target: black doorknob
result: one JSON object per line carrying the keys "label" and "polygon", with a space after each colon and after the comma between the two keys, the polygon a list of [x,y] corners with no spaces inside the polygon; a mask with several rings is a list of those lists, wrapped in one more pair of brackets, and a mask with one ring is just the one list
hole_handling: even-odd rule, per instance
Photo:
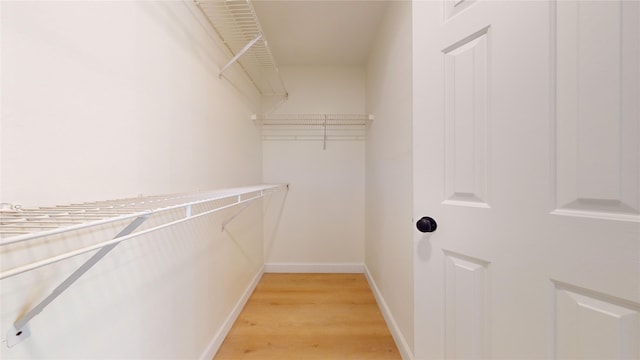
{"label": "black doorknob", "polygon": [[437,224],[435,220],[433,218],[429,217],[423,217],[417,221],[416,226],[419,231],[425,233],[430,232],[434,232],[437,228]]}

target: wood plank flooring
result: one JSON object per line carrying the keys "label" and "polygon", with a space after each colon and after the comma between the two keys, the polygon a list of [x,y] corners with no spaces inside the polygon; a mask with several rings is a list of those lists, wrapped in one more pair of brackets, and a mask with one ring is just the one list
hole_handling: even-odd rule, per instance
{"label": "wood plank flooring", "polygon": [[400,355],[377,305],[374,297],[363,274],[281,274],[265,273],[215,357],[215,360],[259,359],[263,360],[276,359],[320,359],[324,360],[337,359],[401,359]]}

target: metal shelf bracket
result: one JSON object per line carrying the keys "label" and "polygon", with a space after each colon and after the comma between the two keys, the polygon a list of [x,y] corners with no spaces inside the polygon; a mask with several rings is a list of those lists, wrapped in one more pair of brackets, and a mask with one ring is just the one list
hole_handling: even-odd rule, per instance
{"label": "metal shelf bracket", "polygon": [[224,232],[227,225],[243,212],[243,211],[251,205],[251,203],[246,203],[245,205],[241,207],[238,211],[226,220],[223,223],[222,221],[221,231]]}
{"label": "metal shelf bracket", "polygon": [[[115,243],[110,245],[103,247],[68,277],[43,300],[29,311],[14,322],[12,327],[7,335],[7,346],[11,347],[29,337],[31,333],[29,325],[29,322],[53,301],[112,250],[120,243]],[[145,215],[136,218],[113,238],[116,239],[130,234],[144,222],[148,219],[149,215]]]}
{"label": "metal shelf bracket", "polygon": [[259,35],[248,43],[229,61],[220,71],[218,75],[220,77],[222,77],[223,73],[234,63],[243,55],[253,46],[259,41],[263,38],[263,34],[259,34]]}

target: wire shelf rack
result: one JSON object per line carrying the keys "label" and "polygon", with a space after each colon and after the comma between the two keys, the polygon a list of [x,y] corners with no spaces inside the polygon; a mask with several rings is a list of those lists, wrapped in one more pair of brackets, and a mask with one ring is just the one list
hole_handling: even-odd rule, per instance
{"label": "wire shelf rack", "polygon": [[252,116],[252,120],[258,125],[262,127],[263,140],[299,140],[322,141],[324,150],[326,147],[326,142],[334,140],[343,141],[361,141],[366,139],[366,130],[373,120],[375,116],[367,114],[279,114],[259,115],[257,114]]}
{"label": "wire shelf rack", "polygon": [[[106,240],[5,270],[0,271],[0,279],[4,279],[89,252],[95,253],[64,280],[45,298],[17,319],[7,333],[6,342],[10,348],[31,335],[29,322],[76,281],[103,258],[121,242],[223,210],[244,204],[235,214],[222,223],[222,229],[237,216],[253,201],[276,192],[288,190],[288,184],[261,185],[204,192],[177,194],[160,196],[152,196],[27,209],[4,203],[0,208],[0,248],[67,233],[74,233],[86,229],[98,231],[102,225],[128,223],[113,239]],[[160,213],[171,214],[171,216],[157,216],[152,225],[141,230],[140,226],[153,216]]]}
{"label": "wire shelf rack", "polygon": [[[1,279],[101,248],[111,244],[116,243],[178,223],[247,202],[284,189],[288,185],[260,185],[255,186],[218,190],[214,191],[142,197],[35,208],[29,209],[4,204],[0,212],[0,247],[31,240],[80,230],[141,217],[150,217],[156,214],[178,209],[184,209],[182,218],[168,223],[157,224],[153,227],[118,238],[109,240],[21,267],[0,272]],[[205,211],[197,211],[199,205],[208,205]]]}
{"label": "wire shelf rack", "polygon": [[277,66],[250,0],[195,0],[196,4],[208,19],[210,23],[233,57],[220,71],[221,77],[227,68],[237,61],[241,68],[245,72],[262,95],[276,95],[287,96],[287,91],[278,70]]}

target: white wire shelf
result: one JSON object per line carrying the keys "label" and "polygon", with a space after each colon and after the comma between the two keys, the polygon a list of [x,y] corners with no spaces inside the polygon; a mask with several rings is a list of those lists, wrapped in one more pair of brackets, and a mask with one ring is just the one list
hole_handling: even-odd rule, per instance
{"label": "white wire shelf", "polygon": [[275,61],[267,42],[252,4],[250,0],[193,0],[207,18],[233,57],[220,71],[220,77],[227,68],[237,61],[241,67],[262,95],[276,95],[287,96],[287,91],[281,78]]}
{"label": "white wire shelf", "polygon": [[[142,197],[64,205],[31,209],[18,208],[0,210],[0,247],[39,238],[61,234],[141,217],[149,217],[155,214],[183,208],[185,212],[182,218],[166,224],[159,224],[151,228],[122,237],[102,242],[30,264],[0,272],[0,279],[8,277],[110,245],[181,222],[250,201],[287,188],[287,185],[259,185],[254,186],[219,190],[215,191]],[[204,212],[196,212],[195,205],[209,205]]]}
{"label": "white wire shelf", "polygon": [[[222,229],[235,218],[253,201],[276,192],[287,190],[288,184],[262,185],[203,192],[143,197],[27,209],[3,203],[0,209],[0,247],[12,245],[66,233],[75,233],[84,229],[97,229],[106,224],[119,224],[124,221],[128,224],[114,238],[52,256],[27,264],[17,266],[0,272],[0,280],[86,253],[96,251],[93,255],[63,281],[43,300],[27,312],[20,315],[8,332],[6,342],[10,348],[31,335],[29,322],[61,294],[112,250],[121,242],[200,217],[244,204],[236,213],[222,223]],[[172,216],[158,216],[152,225],[142,230],[136,231],[148,218],[161,213],[168,213]]]}
{"label": "white wire shelf", "polygon": [[253,121],[258,125],[262,127],[263,136],[263,140],[299,140],[322,141],[325,149],[327,141],[360,141],[366,139],[366,132],[367,128],[373,120],[375,116],[368,114],[279,114],[259,115],[257,114],[252,116]]}

